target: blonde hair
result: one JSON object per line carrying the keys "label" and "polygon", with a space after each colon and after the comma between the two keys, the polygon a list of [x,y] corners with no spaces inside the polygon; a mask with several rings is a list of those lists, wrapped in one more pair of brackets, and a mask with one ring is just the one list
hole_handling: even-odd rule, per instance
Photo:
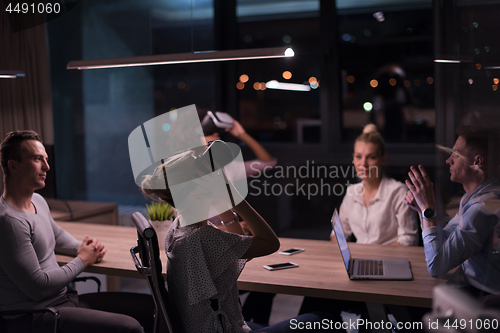
{"label": "blonde hair", "polygon": [[378,130],[375,124],[370,123],[364,126],[362,134],[358,136],[355,142],[362,142],[375,144],[378,148],[378,150],[380,154],[380,156],[384,156],[386,154],[385,143],[385,142]]}
{"label": "blonde hair", "polygon": [[195,152],[192,150],[188,150],[169,157],[163,163],[156,167],[151,175],[147,175],[141,183],[141,190],[145,195],[154,200],[162,200],[167,202],[173,206],[173,200],[167,179],[167,170],[170,179],[175,179],[177,184],[191,180],[193,176],[187,171],[191,165],[194,169],[194,156]]}

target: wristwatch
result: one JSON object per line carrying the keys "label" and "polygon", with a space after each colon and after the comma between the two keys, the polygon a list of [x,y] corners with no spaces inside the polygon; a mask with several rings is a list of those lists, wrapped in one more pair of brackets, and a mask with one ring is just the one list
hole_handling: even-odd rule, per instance
{"label": "wristwatch", "polygon": [[436,217],[436,212],[431,208],[426,208],[422,213],[422,218],[425,219],[431,219],[435,217]]}
{"label": "wristwatch", "polygon": [[231,225],[236,222],[239,222],[239,220],[238,216],[236,212],[232,211],[232,212],[234,216],[233,220],[227,221],[228,222],[221,221],[224,226],[228,226]]}

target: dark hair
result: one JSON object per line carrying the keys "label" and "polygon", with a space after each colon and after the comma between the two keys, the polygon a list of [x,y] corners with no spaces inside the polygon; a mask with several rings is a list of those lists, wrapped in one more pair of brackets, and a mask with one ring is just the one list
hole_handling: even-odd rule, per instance
{"label": "dark hair", "polygon": [[482,126],[462,125],[456,131],[457,135],[464,138],[466,147],[471,150],[474,155],[481,155],[484,159],[484,167],[483,169],[486,173],[486,178],[493,177],[498,177],[500,171],[498,167],[500,160],[498,152],[498,149],[500,138],[499,134],[493,129]]}
{"label": "dark hair", "polygon": [[373,124],[366,124],[361,135],[359,135],[355,141],[356,142],[361,141],[359,142],[371,143],[376,145],[380,154],[380,156],[384,156],[386,152],[385,146],[385,142],[380,133],[378,132],[377,127]]}
{"label": "dark hair", "polygon": [[473,151],[476,154],[482,155],[485,159],[488,152],[489,140],[490,134],[488,130],[476,126],[464,125],[456,129],[456,134],[463,137],[465,141],[467,147]]}
{"label": "dark hair", "polygon": [[8,133],[4,140],[1,142],[0,147],[1,164],[4,175],[8,177],[10,172],[8,166],[8,160],[15,160],[20,162],[22,158],[23,150],[21,147],[23,143],[28,140],[36,140],[42,143],[43,142],[39,134],[34,131],[30,130],[17,130]]}

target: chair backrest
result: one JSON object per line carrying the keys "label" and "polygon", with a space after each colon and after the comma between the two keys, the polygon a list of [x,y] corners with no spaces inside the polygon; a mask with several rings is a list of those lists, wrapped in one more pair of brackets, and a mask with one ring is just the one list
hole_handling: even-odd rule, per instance
{"label": "chair backrest", "polygon": [[[154,229],[146,218],[140,212],[136,212],[132,215],[132,219],[137,229],[138,237],[138,245],[131,248],[131,254],[138,272],[146,277],[151,293],[155,303],[155,332],[159,332],[162,322],[167,325],[168,333],[181,333],[184,331],[182,327],[178,311],[174,304],[170,300],[165,282],[162,273],[162,263],[161,263],[157,236]],[[139,254],[140,262],[136,255]]]}
{"label": "chair backrest", "polygon": [[488,308],[482,305],[480,300],[474,298],[459,288],[455,288],[449,285],[441,284],[433,288],[433,308],[432,312],[425,315],[422,322],[427,323],[423,328],[430,333],[438,333],[442,332],[451,333],[476,333],[484,331],[497,331],[500,318],[500,311],[496,309]]}

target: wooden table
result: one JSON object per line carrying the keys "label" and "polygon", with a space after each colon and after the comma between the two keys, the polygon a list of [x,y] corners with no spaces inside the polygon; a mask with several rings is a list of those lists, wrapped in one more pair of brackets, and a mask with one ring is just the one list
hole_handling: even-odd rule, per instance
{"label": "wooden table", "polygon": [[[441,281],[430,276],[427,270],[422,247],[396,247],[390,246],[350,244],[353,257],[407,257],[411,264],[414,280],[410,281],[349,281],[336,243],[325,241],[281,238],[281,251],[295,246],[304,248],[305,252],[290,256],[285,256],[275,253],[269,256],[254,259],[248,262],[238,281],[239,288],[243,290],[271,292],[306,296],[413,306],[432,307],[432,288]],[[121,226],[91,225],[75,222],[58,222],[59,225],[80,240],[86,235],[97,238],[107,246],[108,252],[102,262],[86,269],[90,272],[127,277],[142,277],[136,270],[130,255],[130,248],[135,245],[137,237],[135,228]],[[261,267],[266,264],[281,263],[291,261],[298,263],[298,268],[274,271],[267,271]],[[60,264],[66,264],[72,257],[58,255],[57,259]],[[162,262],[166,264],[166,254],[161,253]]]}
{"label": "wooden table", "polygon": [[[105,224],[118,225],[118,204],[110,202],[94,202],[69,200],[51,199],[45,198],[50,208],[50,212],[53,219],[57,221],[74,221],[92,224]],[[107,275],[107,283],[108,291],[120,291],[121,287],[119,278],[115,276]]]}
{"label": "wooden table", "polygon": [[[337,243],[329,241],[294,239],[280,238],[281,244],[280,251],[293,247],[305,248],[305,252],[290,256],[286,256],[275,253],[269,256],[254,259],[247,263],[239,279],[239,289],[246,290],[281,293],[316,297],[390,304],[428,307],[432,307],[432,288],[441,281],[432,277],[427,270],[423,247],[400,247],[377,245],[366,245],[350,243],[351,255],[356,258],[404,257],[410,261],[413,277],[412,281],[349,280]],[[291,261],[297,263],[300,267],[285,270],[269,271],[262,269],[262,265],[286,262]]]}

